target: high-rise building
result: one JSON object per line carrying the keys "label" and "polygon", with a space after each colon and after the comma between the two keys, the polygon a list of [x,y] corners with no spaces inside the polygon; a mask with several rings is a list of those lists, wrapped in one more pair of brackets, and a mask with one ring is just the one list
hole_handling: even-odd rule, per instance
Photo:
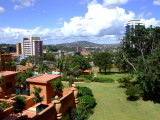
{"label": "high-rise building", "polygon": [[137,19],[133,19],[135,20],[131,20],[126,23],[125,24],[125,34],[129,34],[130,33],[132,28],[134,28],[135,30],[135,28],[144,26],[144,22],[143,24],[140,20]]}
{"label": "high-rise building", "polygon": [[32,55],[37,56],[42,56],[43,52],[43,43],[41,39],[40,41],[40,37],[32,37],[28,38],[23,38],[22,45],[21,44],[22,48],[22,53],[24,57],[25,58],[29,56],[34,56]]}
{"label": "high-rise building", "polygon": [[17,55],[22,54],[21,43],[17,43],[16,45],[16,49]]}

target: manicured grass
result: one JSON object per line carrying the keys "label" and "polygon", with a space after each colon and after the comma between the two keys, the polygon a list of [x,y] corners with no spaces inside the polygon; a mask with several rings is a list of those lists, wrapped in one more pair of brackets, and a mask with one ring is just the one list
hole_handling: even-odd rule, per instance
{"label": "manicured grass", "polygon": [[100,74],[98,68],[99,67],[93,67],[92,70],[97,76],[98,77],[107,78],[111,78],[116,81],[117,80],[120,78],[124,77],[122,76],[127,76],[128,74],[119,73],[118,69],[117,68],[113,68],[109,71],[112,72],[105,75],[106,74]]}
{"label": "manicured grass", "polygon": [[[115,82],[116,83],[100,83],[92,82],[90,83],[74,83],[78,86],[85,86],[91,88],[91,90],[92,90],[97,103],[97,105],[94,110],[94,114],[89,117],[89,120],[160,120],[160,104],[156,103],[154,103],[151,101],[145,101],[141,100],[135,101],[128,101],[125,92],[126,89],[125,88],[121,88],[119,87],[119,83]],[[97,77],[105,77],[114,79],[115,81],[124,76],[127,76],[127,74],[119,74],[116,69],[112,69],[112,71],[113,73],[105,75],[103,74],[99,74],[98,71],[97,67],[95,67],[92,69],[97,75]],[[68,87],[68,82],[66,83],[65,81],[64,85]],[[114,70],[116,71],[114,74]]]}
{"label": "manicured grass", "polygon": [[[77,85],[82,86],[86,86],[92,89],[95,99],[96,97],[97,105],[94,110],[94,114],[91,116],[90,116],[89,120],[160,120],[160,104],[154,104],[153,102],[149,101],[137,100],[139,101],[127,101],[126,99],[125,90],[126,89],[122,88],[117,87],[120,85],[117,83],[74,83]],[[68,86],[68,83],[64,83],[67,84]]]}

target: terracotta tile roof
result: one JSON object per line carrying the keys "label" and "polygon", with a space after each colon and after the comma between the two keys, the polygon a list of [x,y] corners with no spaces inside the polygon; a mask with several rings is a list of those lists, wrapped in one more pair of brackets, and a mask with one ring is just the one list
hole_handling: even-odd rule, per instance
{"label": "terracotta tile roof", "polygon": [[21,72],[9,71],[1,71],[0,74],[0,76],[6,76],[16,74]]}
{"label": "terracotta tile roof", "polygon": [[11,52],[13,53],[10,53],[12,57],[14,57],[18,56],[16,52]]}
{"label": "terracotta tile roof", "polygon": [[47,83],[53,80],[55,80],[61,77],[59,76],[61,75],[53,75],[47,74],[43,74],[41,75],[37,75],[30,78],[26,79],[27,82],[42,83]]}
{"label": "terracotta tile roof", "polygon": [[86,55],[91,54],[91,52],[86,50],[85,52],[85,50],[80,52],[82,55]]}
{"label": "terracotta tile roof", "polygon": [[30,66],[22,66],[24,67],[19,67],[18,70],[20,71],[24,71],[30,68],[34,68]]}

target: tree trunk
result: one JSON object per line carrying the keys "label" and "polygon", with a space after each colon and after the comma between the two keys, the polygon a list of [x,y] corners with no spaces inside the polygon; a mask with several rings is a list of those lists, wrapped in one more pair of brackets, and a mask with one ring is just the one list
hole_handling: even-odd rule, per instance
{"label": "tree trunk", "polygon": [[69,87],[72,87],[72,85],[74,82],[73,83],[73,78],[70,74],[69,79]]}

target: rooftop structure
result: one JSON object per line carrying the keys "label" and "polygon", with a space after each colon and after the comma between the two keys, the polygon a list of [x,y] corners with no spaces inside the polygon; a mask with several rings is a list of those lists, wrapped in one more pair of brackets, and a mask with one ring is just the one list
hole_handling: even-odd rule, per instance
{"label": "rooftop structure", "polygon": [[16,80],[15,78],[18,73],[19,73],[21,72],[7,71],[2,71],[1,73],[0,71],[0,76],[3,76],[5,80],[4,81],[3,85],[1,86],[0,87],[0,98],[5,98],[5,96],[11,94],[15,92],[15,88]]}
{"label": "rooftop structure", "polygon": [[21,72],[9,71],[1,71],[0,74],[0,76],[5,76],[3,77],[8,76],[9,76],[20,73]]}
{"label": "rooftop structure", "polygon": [[[54,91],[54,89],[50,82],[53,81],[54,81],[60,78],[60,75],[53,75],[47,74],[44,74],[35,76],[32,77],[27,79],[26,81],[29,82],[30,86],[30,92],[34,91],[34,86],[39,87],[42,89],[41,94],[40,92],[40,96],[43,96],[44,98],[43,104],[44,102],[44,104],[48,104],[51,103],[51,98],[53,98],[56,94]],[[32,93],[31,96],[34,96]]]}
{"label": "rooftop structure", "polygon": [[58,80],[56,79],[60,78],[60,75],[55,75],[47,74],[44,74],[35,76],[32,77],[27,79],[27,82],[33,83],[31,82],[38,83],[45,83],[46,84],[53,80]]}

